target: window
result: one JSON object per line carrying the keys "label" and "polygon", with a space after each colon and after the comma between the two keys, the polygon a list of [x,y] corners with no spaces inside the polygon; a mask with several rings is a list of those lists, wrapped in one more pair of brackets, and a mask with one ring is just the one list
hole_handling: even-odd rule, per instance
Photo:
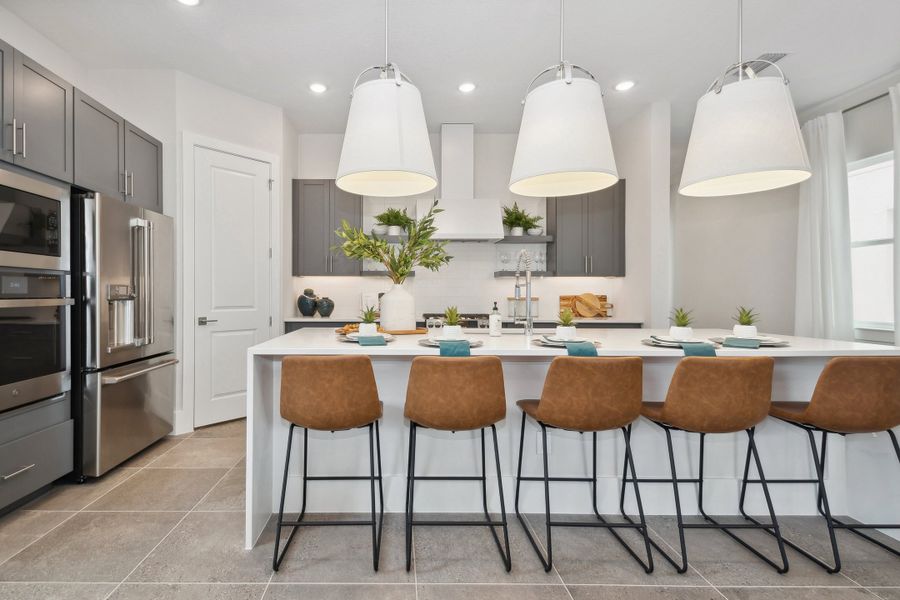
{"label": "window", "polygon": [[850,217],[852,274],[854,320],[857,330],[889,331],[894,329],[893,294],[894,200],[893,196],[894,154],[890,152],[851,163],[848,167],[848,182]]}

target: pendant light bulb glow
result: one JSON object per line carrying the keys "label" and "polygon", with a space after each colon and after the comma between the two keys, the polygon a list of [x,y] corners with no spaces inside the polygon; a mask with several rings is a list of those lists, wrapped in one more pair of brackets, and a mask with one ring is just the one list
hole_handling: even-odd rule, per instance
{"label": "pendant light bulb glow", "polygon": [[[590,72],[564,60],[564,5],[560,1],[560,62],[544,70],[533,79],[527,90],[509,186],[510,191],[516,194],[535,197],[557,197],[588,193],[614,185],[619,180],[600,87]],[[556,79],[533,88],[535,81],[549,73],[555,73]],[[580,72],[583,77],[575,77],[575,72]]]}
{"label": "pendant light bulb glow", "polygon": [[[679,188],[681,195],[703,197],[736,195],[764,191],[796,184],[810,177],[811,173],[808,157],[786,77],[776,64],[768,63],[779,72],[780,77],[757,77],[742,58],[740,49],[738,63],[730,66],[698,101]],[[736,80],[729,83],[725,79],[736,76]],[[751,62],[769,62],[758,59]]]}
{"label": "pendant light bulb glow", "polygon": [[[385,65],[367,68],[359,75],[354,83],[347,123],[335,184],[342,190],[358,195],[384,197],[408,196],[430,191],[437,186],[436,172],[420,92],[388,57],[388,4],[385,0]],[[379,78],[360,83],[362,77],[373,70],[379,72]]]}

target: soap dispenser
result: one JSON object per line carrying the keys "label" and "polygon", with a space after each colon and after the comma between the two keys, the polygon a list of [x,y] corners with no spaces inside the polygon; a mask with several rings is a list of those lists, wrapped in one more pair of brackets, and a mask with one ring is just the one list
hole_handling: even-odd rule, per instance
{"label": "soap dispenser", "polygon": [[502,318],[496,302],[495,300],[491,314],[489,316],[489,336],[498,337],[502,335]]}

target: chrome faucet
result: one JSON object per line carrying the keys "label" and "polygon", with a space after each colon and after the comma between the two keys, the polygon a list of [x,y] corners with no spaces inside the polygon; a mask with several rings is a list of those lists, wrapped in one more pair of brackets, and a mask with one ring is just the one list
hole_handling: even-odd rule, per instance
{"label": "chrome faucet", "polygon": [[[532,273],[533,263],[531,255],[524,249],[519,252],[516,266],[515,279],[513,320],[514,324],[524,323],[524,332],[526,336],[531,336],[533,332],[532,293]],[[525,315],[524,322],[519,315],[519,302],[521,298],[521,292],[520,273],[524,263],[525,273]]]}

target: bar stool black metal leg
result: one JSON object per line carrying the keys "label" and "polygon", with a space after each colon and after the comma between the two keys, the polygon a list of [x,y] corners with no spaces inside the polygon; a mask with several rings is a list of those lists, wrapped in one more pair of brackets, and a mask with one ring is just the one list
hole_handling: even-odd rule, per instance
{"label": "bar stool black metal leg", "polygon": [[[490,529],[500,551],[507,572],[511,572],[511,559],[507,515],[505,505],[501,468],[499,454],[499,447],[497,433],[495,425],[491,425],[497,475],[502,524],[504,539],[505,551],[500,547],[500,543],[493,525]],[[488,520],[490,523],[490,518],[488,514]]]}
{"label": "bar stool black metal leg", "polygon": [[541,424],[543,460],[543,477],[545,501],[546,547],[547,545],[547,559],[544,565],[545,571],[549,572],[552,567],[552,532],[550,512],[549,464],[548,456],[547,430],[545,425]]}
{"label": "bar stool black metal leg", "polygon": [[656,546],[666,560],[672,564],[676,569],[678,573],[682,574],[686,572],[688,568],[688,563],[684,530],[684,524],[680,501],[680,497],[675,463],[674,452],[670,428],[663,427],[666,437],[672,480],[676,512],[676,516],[679,536],[680,549],[682,562],[679,566],[666,552],[662,552],[658,545]]}
{"label": "bar stool black metal leg", "polygon": [[755,442],[755,427],[747,430],[749,441],[749,446],[752,450],[755,463],[759,476],[763,490],[772,525],[772,532],[776,539],[782,563],[780,567],[768,559],[765,561],[774,566],[780,574],[784,574],[788,572],[789,566],[786,554],[784,542],[777,519],[766,480],[757,448]]}
{"label": "bar stool black metal leg", "polygon": [[521,484],[524,445],[525,429],[527,416],[523,411],[522,416],[522,422],[520,434],[520,441],[516,479],[514,505],[515,513],[525,529],[528,529],[524,521],[519,509],[520,484]]}
{"label": "bar stool black metal leg", "polygon": [[411,421],[410,428],[409,456],[407,488],[408,486],[406,520],[406,569],[408,573],[411,569],[412,551],[412,537],[413,533],[412,521],[414,505],[414,487],[416,436],[417,426]]}
{"label": "bar stool black metal leg", "polygon": [[[278,517],[276,523],[276,531],[273,561],[273,570],[277,571],[283,558],[283,553],[279,556],[279,549],[284,510],[286,491],[289,469],[290,457],[292,445],[293,434],[295,426],[291,424],[289,430],[285,463]],[[285,545],[285,551],[297,529],[298,528],[294,527],[288,541]]]}
{"label": "bar stool black metal leg", "polygon": [[[639,521],[641,526],[638,531],[643,535],[647,559],[646,563],[641,560],[633,551],[632,554],[637,561],[644,567],[646,573],[652,573],[654,568],[651,547],[651,542],[641,499],[638,481],[631,448],[631,424],[627,428],[622,429],[625,441],[625,459],[630,468],[632,474],[634,490],[639,516]],[[623,480],[622,484],[623,490],[627,483]]]}
{"label": "bar stool black metal leg", "polygon": [[546,426],[540,423],[542,430],[543,468],[543,477],[530,479],[540,481],[544,484],[545,500],[545,519],[547,539],[547,555],[546,559],[533,534],[529,525],[519,510],[519,492],[520,484],[523,479],[521,475],[524,449],[524,437],[526,416],[523,412],[523,419],[521,432],[519,458],[516,482],[516,489],[515,504],[516,514],[522,526],[524,532],[544,568],[545,572],[549,572],[552,568],[552,545],[549,498],[549,476],[547,448]]}
{"label": "bar stool black metal leg", "polygon": [[380,549],[380,532],[379,521],[376,517],[375,511],[376,509],[375,486],[376,480],[374,439],[374,424],[368,426],[369,441],[370,467],[370,479],[371,511],[371,518],[373,553],[373,569],[378,572]]}

